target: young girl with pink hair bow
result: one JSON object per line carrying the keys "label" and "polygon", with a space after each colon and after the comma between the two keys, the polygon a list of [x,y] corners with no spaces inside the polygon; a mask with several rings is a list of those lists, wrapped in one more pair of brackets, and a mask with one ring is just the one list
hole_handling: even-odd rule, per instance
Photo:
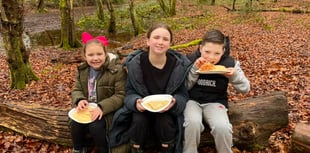
{"label": "young girl with pink hair bow", "polygon": [[[93,144],[100,153],[109,153],[108,140],[108,129],[113,116],[114,112],[123,105],[123,101],[125,94],[125,88],[126,72],[122,67],[117,56],[108,52],[107,49],[108,42],[107,38],[103,36],[94,37],[85,31],[82,35],[82,41],[84,45],[83,51],[83,55],[86,61],[79,65],[75,85],[72,91],[72,103],[78,112],[79,111],[86,109],[90,103],[94,103],[98,105],[90,111],[92,123],[80,123],[73,120],[70,123],[70,127],[73,144],[73,153],[85,153],[89,151],[89,148],[93,148]],[[88,140],[90,136],[91,141]]]}

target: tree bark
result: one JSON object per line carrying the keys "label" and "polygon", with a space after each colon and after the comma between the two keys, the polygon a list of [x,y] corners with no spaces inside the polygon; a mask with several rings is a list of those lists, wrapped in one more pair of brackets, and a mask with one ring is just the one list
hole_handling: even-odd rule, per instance
{"label": "tree bark", "polygon": [[170,9],[169,13],[170,11],[170,16],[172,16],[176,15],[176,0],[170,0]]}
{"label": "tree bark", "polygon": [[7,57],[7,62],[10,70],[11,76],[11,88],[20,89],[24,88],[26,84],[33,80],[39,80],[32,70],[31,65],[29,61],[30,50],[26,48],[22,39],[24,17],[23,12],[24,10],[23,1],[18,0],[14,0],[8,1],[4,1],[0,1],[1,5],[1,24],[2,28],[1,30],[3,41],[4,47],[6,51]]}
{"label": "tree bark", "polygon": [[134,36],[138,36],[139,32],[139,24],[140,23],[136,22],[137,15],[136,17],[136,12],[134,6],[134,0],[130,0],[128,1],[129,7],[129,12],[132,25],[134,33]]}
{"label": "tree bark", "polygon": [[39,0],[38,2],[37,11],[40,12],[44,12],[44,0]]}
{"label": "tree bark", "polygon": [[310,124],[300,123],[297,124],[292,137],[292,153],[306,153],[310,152]]}
{"label": "tree bark", "polygon": [[[230,104],[230,111],[229,115],[234,128],[233,129],[234,144],[241,148],[253,149],[257,146],[267,146],[269,136],[276,131],[287,126],[288,122],[287,100],[283,91],[270,94],[245,100]],[[35,104],[30,105],[19,102],[17,103],[8,103],[0,104],[0,108],[1,112],[0,117],[0,126],[10,129],[27,136],[37,138],[64,145],[72,145],[68,124],[68,118],[67,114],[70,109],[61,109],[42,106]],[[209,145],[213,144],[213,139],[209,132],[208,128],[203,134],[201,142],[201,145]]]}
{"label": "tree bark", "polygon": [[[284,12],[296,14],[306,14],[310,13],[310,10],[303,9],[297,8],[268,8],[266,9],[259,9],[253,10],[253,9],[250,11],[255,12]],[[223,7],[228,11],[244,11],[241,9],[236,9],[235,6],[235,0],[233,2],[232,9],[231,9],[228,7],[224,5],[220,5]]]}
{"label": "tree bark", "polygon": [[215,0],[211,0],[211,5],[215,5]]}
{"label": "tree bark", "polygon": [[10,103],[0,104],[0,112],[1,110],[0,119],[0,126],[7,128],[27,136],[40,139],[46,140],[52,142],[58,143],[64,145],[71,145],[71,138],[68,126],[68,109],[62,109],[42,106],[38,104],[32,104],[30,105],[25,103],[19,102],[14,103]]}
{"label": "tree bark", "polygon": [[73,10],[73,0],[60,0],[59,2],[59,6],[61,14],[61,38],[60,47],[65,49],[67,50],[71,48],[78,47],[79,45],[79,44],[76,38],[75,29],[74,17]]}
{"label": "tree bark", "polygon": [[161,8],[165,14],[165,15],[169,17],[172,16],[176,15],[176,0],[169,0],[167,3],[169,4],[166,4],[165,0],[157,0]]}
{"label": "tree bark", "polygon": [[97,8],[97,16],[100,21],[104,22],[104,14],[103,5],[103,1],[101,0],[96,0]]}
{"label": "tree bark", "polygon": [[236,0],[233,0],[232,9],[232,10],[236,10],[235,6],[236,2]]}
{"label": "tree bark", "polygon": [[108,32],[114,34],[116,33],[116,20],[113,6],[111,0],[106,0],[106,4],[110,14],[110,20],[109,25]]}

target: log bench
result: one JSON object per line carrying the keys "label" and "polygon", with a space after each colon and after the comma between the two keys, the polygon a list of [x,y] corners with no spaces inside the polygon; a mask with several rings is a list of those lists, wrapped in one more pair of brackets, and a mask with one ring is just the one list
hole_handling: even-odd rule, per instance
{"label": "log bench", "polygon": [[[235,145],[239,148],[243,148],[249,150],[255,150],[262,147],[266,147],[268,144],[268,140],[271,134],[280,129],[288,126],[288,117],[287,98],[284,92],[272,92],[272,93],[235,102],[229,103],[229,115],[233,128],[233,140]],[[28,137],[36,138],[63,145],[72,146],[70,133],[68,125],[68,116],[67,114],[70,108],[66,109],[62,109],[38,105],[40,104],[28,104],[21,102],[12,102],[8,103],[0,103],[0,126],[1,126],[22,134]],[[214,145],[214,142],[209,130],[205,130],[202,135],[201,145]]]}

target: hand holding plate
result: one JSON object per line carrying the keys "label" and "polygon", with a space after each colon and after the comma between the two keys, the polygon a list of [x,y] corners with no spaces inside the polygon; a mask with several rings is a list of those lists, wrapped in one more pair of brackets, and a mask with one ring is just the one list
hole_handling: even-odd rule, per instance
{"label": "hand holding plate", "polygon": [[92,121],[96,120],[98,118],[99,121],[102,117],[103,115],[102,109],[101,111],[100,107],[96,106],[98,107],[96,107],[90,111],[91,113],[91,117]]}
{"label": "hand holding plate", "polygon": [[[79,123],[86,124],[90,123],[95,119],[91,116],[93,115],[93,110],[96,109],[100,109],[97,105],[96,103],[88,103],[88,104],[83,110],[79,110],[76,108],[71,109],[68,113],[68,116],[73,120]],[[96,111],[95,111],[95,112],[99,113]],[[82,105],[81,103],[80,105]]]}
{"label": "hand holding plate", "polygon": [[235,68],[226,68],[227,72],[223,74],[227,77],[230,77],[234,75],[235,71],[236,71]]}
{"label": "hand holding plate", "polygon": [[141,99],[137,99],[136,103],[136,107],[139,112],[144,112],[145,110],[145,109],[142,105],[141,103],[144,101]]}
{"label": "hand holding plate", "polygon": [[177,99],[173,98],[172,97],[171,102],[166,108],[159,112],[161,113],[165,112],[169,110],[175,105],[176,101],[176,100]]}
{"label": "hand holding plate", "polygon": [[[156,94],[154,95],[150,95],[142,99],[142,103],[141,104],[143,108],[143,110],[147,110],[151,112],[161,112],[165,109],[168,110],[171,108],[167,108],[170,104],[172,101],[173,97],[171,95],[167,94]],[[174,105],[170,106],[171,107]]]}

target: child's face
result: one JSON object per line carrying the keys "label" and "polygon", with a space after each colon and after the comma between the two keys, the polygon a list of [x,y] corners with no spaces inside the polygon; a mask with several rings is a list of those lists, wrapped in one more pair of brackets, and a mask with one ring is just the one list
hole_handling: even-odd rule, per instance
{"label": "child's face", "polygon": [[150,37],[147,41],[147,45],[149,46],[150,51],[155,53],[158,54],[166,53],[166,51],[170,48],[171,36],[168,30],[163,28],[157,28],[151,33]]}
{"label": "child's face", "polygon": [[94,43],[90,43],[92,44],[88,44],[85,49],[85,57],[86,61],[92,68],[97,69],[98,69],[105,63],[106,55],[104,51],[103,46],[100,44]]}
{"label": "child's face", "polygon": [[205,59],[208,62],[212,64],[217,64],[220,60],[222,56],[224,53],[223,45],[221,44],[219,44],[207,42],[202,46],[201,44],[200,47],[201,57]]}

